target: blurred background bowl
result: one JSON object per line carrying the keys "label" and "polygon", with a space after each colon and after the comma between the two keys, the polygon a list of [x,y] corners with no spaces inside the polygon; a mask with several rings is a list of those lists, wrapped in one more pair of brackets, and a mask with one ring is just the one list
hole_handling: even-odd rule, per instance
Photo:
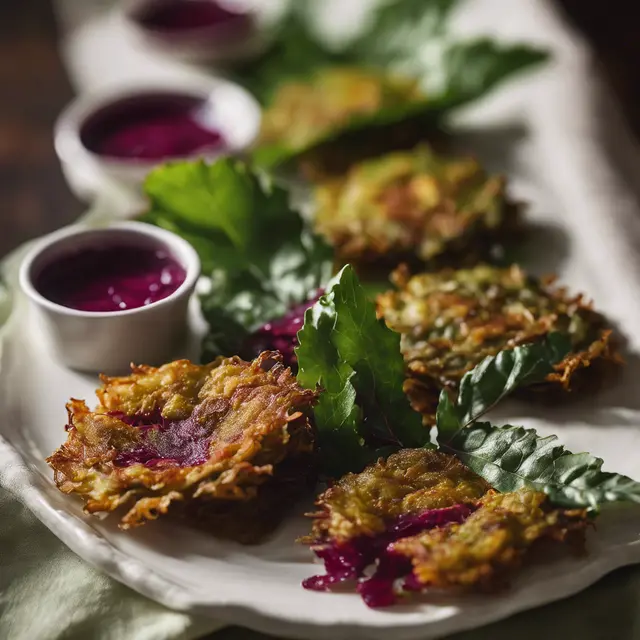
{"label": "blurred background bowl", "polygon": [[81,199],[90,200],[109,183],[137,191],[149,171],[164,161],[198,157],[210,160],[222,155],[241,155],[253,145],[260,128],[261,112],[258,102],[243,88],[226,80],[210,79],[148,84],[142,83],[121,85],[81,96],[68,105],[56,122],[54,133],[56,151],[69,185]]}
{"label": "blurred background bowl", "polygon": [[240,0],[125,0],[122,6],[125,27],[130,38],[139,45],[184,61],[202,63],[210,63],[226,65],[256,57],[268,46],[269,40],[268,20],[258,4]]}

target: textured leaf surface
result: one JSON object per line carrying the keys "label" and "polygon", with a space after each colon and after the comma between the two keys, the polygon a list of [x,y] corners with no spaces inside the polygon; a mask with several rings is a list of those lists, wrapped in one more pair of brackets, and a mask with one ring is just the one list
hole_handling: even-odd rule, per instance
{"label": "textured leaf surface", "polygon": [[511,350],[502,351],[495,356],[488,357],[462,378],[457,398],[452,400],[449,392],[445,389],[441,392],[436,419],[439,440],[444,443],[459,430],[468,426],[496,405],[499,401],[519,387],[541,382],[554,370],[554,365],[562,360],[571,349],[571,342],[568,336],[560,333],[551,333],[544,341],[518,346]]}
{"label": "textured leaf surface", "polygon": [[299,346],[296,350],[299,368],[298,379],[303,386],[314,389],[317,385],[324,389],[315,411],[323,467],[327,474],[336,475],[350,471],[358,471],[377,456],[380,447],[395,448],[429,446],[429,431],[422,426],[420,415],[412,410],[403,391],[404,364],[399,347],[399,335],[387,328],[383,321],[377,319],[374,307],[350,266],[345,266],[330,284],[325,295],[306,313],[304,326],[298,334]]}
{"label": "textured leaf surface", "polygon": [[250,239],[246,229],[251,221],[253,198],[252,190],[254,185],[251,177],[240,164],[231,160],[221,160],[209,165],[202,161],[173,163],[162,166],[150,173],[145,183],[145,191],[152,203],[153,208],[165,212],[171,217],[183,220],[187,223],[206,229],[222,231],[234,245],[244,249]]}
{"label": "textured leaf surface", "polygon": [[571,453],[560,444],[556,436],[541,437],[532,429],[510,426],[496,427],[486,423],[479,423],[458,432],[451,441],[443,446],[444,450],[455,455],[499,491],[504,492],[514,491],[522,487],[530,487],[545,492],[555,504],[565,507],[587,507],[594,510],[600,505],[607,502],[628,501],[640,503],[640,484],[626,476],[602,471],[603,460],[588,453]]}
{"label": "textured leaf surface", "polygon": [[141,219],[177,233],[189,241],[199,254],[205,275],[211,278],[210,292],[201,296],[203,314],[212,329],[205,339],[203,359],[208,360],[217,355],[234,355],[238,353],[239,346],[249,333],[265,323],[281,316],[293,305],[305,301],[330,279],[333,263],[333,251],[324,241],[310,232],[297,212],[290,205],[288,192],[272,183],[269,179],[253,172],[242,162],[230,159],[221,159],[211,165],[200,162],[184,162],[166,165],[151,173],[145,185],[145,190],[151,201],[151,208]]}

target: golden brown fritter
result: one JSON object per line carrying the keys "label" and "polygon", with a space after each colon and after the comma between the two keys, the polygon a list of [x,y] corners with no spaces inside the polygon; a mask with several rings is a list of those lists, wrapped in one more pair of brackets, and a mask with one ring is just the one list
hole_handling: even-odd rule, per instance
{"label": "golden brown fritter", "polygon": [[362,473],[348,474],[319,496],[316,504],[321,510],[314,514],[313,530],[310,540],[317,543],[327,539],[340,543],[362,535],[373,535],[384,532],[388,524],[399,517],[462,504],[474,503],[490,489],[488,484],[454,457],[431,450],[421,449],[404,449],[366,468]]}
{"label": "golden brown fritter", "polygon": [[584,552],[585,532],[589,523],[585,510],[564,510],[554,508],[544,493],[524,489],[516,492],[503,494],[491,492],[480,501],[478,509],[461,524],[452,524],[392,543],[391,551],[411,559],[416,586],[440,588],[474,588],[488,590],[503,586],[506,578],[520,565],[533,546],[543,542],[565,543],[575,552]]}
{"label": "golden brown fritter", "polygon": [[[304,488],[312,469],[314,434],[307,415],[316,398],[316,393],[299,387],[290,369],[285,369],[277,352],[264,352],[250,364],[236,357],[217,360],[209,365],[199,366],[180,360],[158,368],[137,366],[130,377],[103,378],[104,387],[97,392],[102,403],[94,413],[82,401],[72,400],[68,405],[68,439],[47,461],[54,470],[56,483],[62,492],[82,495],[87,513],[112,511],[122,505],[132,505],[121,521],[122,528],[136,526],[166,513],[173,502],[187,503],[175,512],[228,511],[227,502],[248,502],[258,499],[262,488],[273,481]],[[297,481],[293,481],[286,469],[296,469]]]}
{"label": "golden brown fritter", "polygon": [[296,81],[285,83],[278,88],[269,106],[263,115],[259,144],[279,144],[294,150],[302,150],[308,148],[334,130],[346,125],[355,118],[374,114],[382,109],[424,99],[415,81],[386,75],[373,71],[348,67],[333,67],[319,70],[307,81]]}
{"label": "golden brown fritter", "polygon": [[351,582],[368,606],[380,607],[392,605],[400,595],[433,589],[493,589],[503,585],[511,573],[543,543],[561,543],[578,553],[584,551],[586,529],[590,523],[586,509],[567,510],[553,507],[544,493],[529,489],[500,494],[453,456],[432,450],[413,449],[400,451],[356,474],[349,474],[320,496],[317,503],[322,510],[314,515],[313,534],[304,540],[324,563],[326,573],[310,577],[302,583],[305,588],[318,591],[332,590],[337,585]]}
{"label": "golden brown fritter", "polygon": [[580,295],[571,295],[563,288],[554,286],[551,279],[540,280],[523,272],[519,267],[500,268],[481,265],[469,270],[446,270],[436,273],[424,273],[409,277],[404,269],[397,270],[393,276],[398,289],[378,296],[378,312],[390,328],[401,334],[401,347],[407,367],[408,377],[405,387],[415,409],[423,413],[427,422],[432,424],[440,390],[445,387],[456,389],[462,377],[488,356],[496,355],[499,351],[544,338],[550,332],[559,331],[569,335],[575,350],[556,366],[554,371],[538,389],[547,391],[554,386],[568,391],[576,374],[596,364],[620,363],[619,357],[604,318]]}
{"label": "golden brown fritter", "polygon": [[391,153],[354,165],[346,175],[323,181],[316,189],[316,227],[336,248],[339,258],[344,262],[369,263],[382,261],[396,265],[403,260],[435,266],[456,259],[456,264],[472,264],[488,254],[491,248],[509,235],[513,235],[517,226],[517,208],[506,199],[504,179],[500,176],[487,175],[474,158],[447,159],[437,156],[428,146],[419,146],[413,150]]}

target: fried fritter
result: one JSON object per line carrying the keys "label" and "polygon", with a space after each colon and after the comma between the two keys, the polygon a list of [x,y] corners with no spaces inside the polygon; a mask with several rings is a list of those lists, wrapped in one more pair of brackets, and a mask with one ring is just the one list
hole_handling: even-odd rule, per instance
{"label": "fried fritter", "polygon": [[[324,563],[327,574],[310,577],[302,583],[305,588],[321,591],[329,590],[339,583],[356,581],[356,589],[368,606],[376,607],[392,605],[400,594],[432,588],[470,588],[489,589],[502,586],[510,573],[543,541],[564,543],[579,553],[584,550],[586,528],[590,523],[585,509],[565,510],[552,507],[545,493],[527,489],[500,495],[455,457],[431,450],[410,449],[400,451],[356,474],[348,474],[319,497],[317,504],[321,509],[314,517],[312,534],[304,540]],[[367,570],[372,567],[376,568],[372,575]]]}
{"label": "fried fritter", "polygon": [[454,457],[431,450],[421,449],[404,449],[368,467],[359,474],[349,473],[320,495],[316,503],[321,510],[314,514],[313,532],[309,540],[319,543],[328,539],[341,543],[359,536],[371,536],[384,532],[390,524],[400,517],[463,504],[474,503],[490,489],[488,484]]}
{"label": "fried fritter", "polygon": [[564,543],[577,552],[584,552],[585,532],[589,522],[585,510],[565,510],[553,508],[544,493],[524,489],[516,492],[503,494],[491,492],[481,500],[476,511],[462,523],[455,523],[392,543],[390,551],[409,558],[413,568],[411,588],[429,587],[442,588],[464,587],[491,590],[504,585],[505,580],[521,563],[533,546],[544,541]]}
{"label": "fried fritter", "polygon": [[396,265],[403,260],[432,266],[456,260],[456,264],[471,264],[488,255],[491,248],[516,231],[518,209],[506,199],[504,178],[487,175],[474,158],[448,159],[437,156],[428,146],[420,146],[411,151],[392,153],[354,165],[345,176],[324,181],[316,189],[316,227],[336,248],[339,257],[343,262],[370,263],[382,261]]}
{"label": "fried fritter", "polygon": [[[314,519],[311,535],[301,541],[309,544],[316,555],[324,561],[326,574],[311,577],[303,582],[303,587],[314,590],[327,590],[342,582],[362,579],[368,567],[376,565],[386,573],[383,599],[362,595],[370,606],[389,604],[394,600],[393,585],[398,570],[403,571],[408,562],[404,561],[401,567],[387,567],[393,560],[386,550],[391,542],[452,522],[460,522],[468,516],[477,500],[489,490],[488,484],[452,456],[425,449],[405,449],[371,465],[359,474],[348,474],[319,497],[316,503],[321,510],[311,515]],[[366,589],[370,581],[359,582],[358,588]]]}
{"label": "fried fritter", "polygon": [[303,489],[313,469],[314,432],[307,415],[316,398],[316,393],[299,387],[290,369],[285,369],[277,352],[264,352],[250,364],[236,357],[217,360],[209,365],[199,366],[182,360],[159,367],[135,367],[131,376],[116,378],[103,377],[103,388],[96,393],[102,402],[94,413],[81,400],[72,400],[68,405],[68,440],[46,460],[54,470],[56,484],[62,492],[82,495],[87,513],[112,511],[123,505],[131,505],[121,522],[122,528],[137,526],[166,513],[172,504],[172,513],[210,515],[212,532],[223,536],[230,526],[217,528],[215,514],[248,512],[250,503],[259,500],[271,483]]}
{"label": "fried fritter", "polygon": [[426,423],[433,423],[440,390],[445,387],[456,389],[462,377],[485,358],[507,349],[545,337],[550,332],[558,331],[570,335],[574,351],[557,364],[554,371],[538,389],[547,393],[554,387],[568,391],[574,385],[576,374],[593,373],[592,380],[597,381],[605,364],[619,363],[620,359],[605,320],[581,295],[570,295],[564,288],[555,286],[552,279],[541,280],[527,274],[518,267],[500,268],[481,265],[469,270],[444,270],[438,273],[424,273],[409,277],[404,269],[397,270],[393,278],[399,290],[380,295],[377,300],[379,315],[384,318],[388,326],[401,334],[401,347],[407,367],[408,377],[404,387],[415,409],[424,414]]}
{"label": "fried fritter", "polygon": [[318,70],[309,81],[292,81],[279,87],[263,116],[259,144],[280,144],[295,150],[305,149],[325,137],[328,133],[345,125],[354,118],[373,114],[382,109],[402,105],[412,101],[425,100],[415,80],[386,75],[370,70],[347,67],[335,67]]}

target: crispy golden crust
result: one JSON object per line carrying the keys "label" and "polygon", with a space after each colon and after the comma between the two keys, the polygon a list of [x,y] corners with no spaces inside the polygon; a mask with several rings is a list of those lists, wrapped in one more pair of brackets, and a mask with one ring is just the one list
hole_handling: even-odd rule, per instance
{"label": "crispy golden crust", "polygon": [[467,503],[474,503],[489,490],[489,485],[454,457],[431,450],[419,449],[404,449],[368,467],[360,474],[348,474],[319,496],[316,504],[320,509],[318,513],[311,514],[314,518],[312,534],[307,542],[319,543],[327,539],[342,542],[361,535],[373,535],[383,532],[390,521],[402,515],[421,513],[430,509],[437,509]]}
{"label": "crispy golden crust", "polygon": [[73,400],[68,404],[68,440],[46,460],[54,470],[55,482],[62,492],[82,495],[87,513],[113,511],[121,505],[133,503],[120,522],[123,528],[136,526],[165,514],[173,503],[199,501],[201,505],[232,501],[250,501],[258,495],[259,488],[270,480],[281,463],[295,461],[308,474],[315,438],[306,413],[316,400],[316,394],[299,386],[290,370],[283,367],[279,353],[265,352],[250,364],[234,356],[202,367],[181,361],[158,368],[136,367],[130,377],[103,379],[105,387],[98,392],[102,404],[92,413],[83,401]]}
{"label": "crispy golden crust", "polygon": [[403,260],[434,265],[455,258],[457,263],[471,264],[487,253],[491,246],[514,231],[517,225],[517,208],[506,201],[504,179],[500,176],[488,176],[473,158],[449,160],[439,157],[425,145],[410,151],[391,153],[354,165],[345,176],[326,180],[316,188],[316,227],[336,248],[339,258],[344,262],[369,263],[382,261],[396,265]]}
{"label": "crispy golden crust", "polygon": [[157,368],[144,365],[138,366],[132,365],[132,373],[127,376],[117,377],[99,376],[103,386],[95,392],[101,404],[98,411],[107,412],[121,412],[126,415],[157,415],[161,410],[163,418],[172,419],[182,419],[190,415],[198,401],[198,395],[213,368],[219,365],[219,360],[206,365],[197,365],[185,360],[178,360]]}
{"label": "crispy golden crust", "polygon": [[469,270],[445,270],[438,273],[425,273],[409,277],[406,270],[398,269],[393,276],[398,289],[378,296],[378,312],[390,327],[402,334],[401,347],[407,365],[408,377],[404,387],[415,409],[423,413],[427,422],[432,424],[440,390],[445,387],[455,389],[465,373],[473,368],[487,356],[541,338],[553,331],[563,331],[571,337],[574,351],[555,367],[555,371],[538,390],[543,391],[553,386],[569,391],[578,372],[584,371],[595,363],[617,363],[621,361],[604,318],[580,295],[571,296],[564,288],[554,286],[552,280],[539,280],[526,274],[517,265],[505,269],[481,265]]}
{"label": "crispy golden crust", "polygon": [[294,150],[306,148],[333,130],[346,124],[355,117],[373,114],[381,109],[424,99],[415,80],[388,76],[375,71],[345,67],[336,67],[318,70],[309,81],[295,81],[284,84],[278,88],[269,106],[263,115],[259,144],[281,144]]}
{"label": "crispy golden crust", "polygon": [[523,561],[534,545],[545,541],[566,544],[575,552],[584,552],[586,527],[590,524],[585,510],[565,510],[553,508],[544,493],[524,489],[513,493],[499,494],[491,492],[480,501],[478,509],[461,524],[452,524],[395,542],[392,547],[393,551],[410,559],[413,567],[413,574],[420,586],[446,589],[459,587],[491,590],[504,585],[506,579]]}

